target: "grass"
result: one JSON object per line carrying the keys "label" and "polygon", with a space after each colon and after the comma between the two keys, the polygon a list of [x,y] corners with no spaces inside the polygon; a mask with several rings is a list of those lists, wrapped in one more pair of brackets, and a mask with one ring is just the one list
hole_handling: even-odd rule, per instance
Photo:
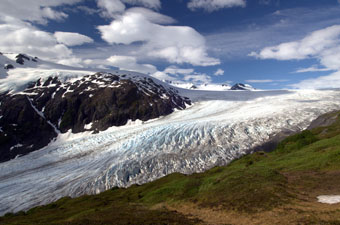
{"label": "grass", "polygon": [[[190,175],[172,174],[158,180],[140,186],[134,185],[126,189],[115,188],[97,195],[74,198],[63,198],[56,202],[48,205],[34,208],[25,213],[8,214],[0,218],[0,224],[140,224],[199,224],[203,222],[163,207],[155,207],[162,204],[171,205],[175,208],[187,203],[194,204],[198,207],[231,211],[241,214],[254,214],[273,210],[294,203],[296,199],[300,199],[302,190],[312,191],[327,190],[321,185],[335,186],[340,184],[339,179],[332,179],[334,175],[326,175],[340,172],[340,121],[339,116],[333,125],[326,127],[319,127],[312,130],[307,130],[287,138],[279,144],[276,150],[270,153],[258,152],[243,157],[223,167],[217,167],[203,173]],[[331,221],[323,221],[316,218],[307,220],[311,223],[335,224],[339,224],[335,218]],[[325,116],[335,116],[333,112]]]}

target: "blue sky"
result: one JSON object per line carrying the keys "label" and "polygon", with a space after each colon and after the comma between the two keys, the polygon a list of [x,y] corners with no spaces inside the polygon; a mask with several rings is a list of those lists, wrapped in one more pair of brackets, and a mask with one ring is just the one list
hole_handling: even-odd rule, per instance
{"label": "blue sky", "polygon": [[209,83],[248,83],[260,89],[301,88],[329,88],[340,87],[340,3],[336,0],[174,0],[23,0],[15,1],[3,0],[0,4],[0,33],[3,38],[0,42],[0,52],[22,52],[60,63],[76,66],[106,69],[117,67],[147,73],[160,79],[176,82]]}

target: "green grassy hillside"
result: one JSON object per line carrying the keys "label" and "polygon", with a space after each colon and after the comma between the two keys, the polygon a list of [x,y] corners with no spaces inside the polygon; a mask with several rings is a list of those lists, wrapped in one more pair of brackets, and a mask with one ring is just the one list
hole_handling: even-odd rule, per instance
{"label": "green grassy hillside", "polygon": [[74,198],[63,198],[54,203],[15,214],[8,214],[0,218],[0,224],[121,224],[340,224],[340,205],[325,205],[317,202],[317,195],[340,194],[340,122],[339,111],[324,115],[325,118],[337,117],[332,125],[325,127],[318,127],[287,138],[279,144],[275,151],[270,153],[258,152],[234,161],[227,166],[214,168],[204,173],[189,175],[173,174],[153,182],[139,186],[135,185],[126,189],[113,189],[97,195]]}

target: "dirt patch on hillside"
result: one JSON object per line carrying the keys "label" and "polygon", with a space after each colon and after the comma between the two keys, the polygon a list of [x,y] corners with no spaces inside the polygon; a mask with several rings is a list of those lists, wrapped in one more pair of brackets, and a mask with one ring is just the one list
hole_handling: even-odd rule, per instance
{"label": "dirt patch on hillside", "polygon": [[212,225],[226,225],[233,224],[242,225],[285,224],[340,224],[340,204],[335,204],[331,205],[317,202],[317,196],[322,195],[331,195],[340,194],[340,171],[328,171],[326,172],[299,172],[289,173],[287,172],[283,174],[287,179],[290,192],[296,197],[288,204],[279,207],[272,210],[252,214],[233,211],[221,208],[204,208],[192,203],[184,203],[173,205],[168,205],[162,204],[155,207],[164,207],[172,211],[176,211],[190,218],[202,220],[203,224]]}

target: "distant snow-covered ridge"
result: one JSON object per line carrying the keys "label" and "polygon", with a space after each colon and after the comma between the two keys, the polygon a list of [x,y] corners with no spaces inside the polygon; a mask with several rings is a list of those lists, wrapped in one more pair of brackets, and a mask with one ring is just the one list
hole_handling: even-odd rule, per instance
{"label": "distant snow-covered ridge", "polygon": [[[85,75],[89,75],[98,72],[98,69],[80,68],[57,64],[24,54],[4,53],[0,53],[0,93],[5,91],[18,92],[24,90],[28,83],[37,81],[39,78],[43,81],[49,79],[47,78],[57,76],[60,80],[65,81],[80,79]],[[251,85],[238,83],[231,87],[229,84],[204,84],[196,85],[192,83],[183,83],[168,81],[161,82],[154,78],[151,79],[156,80],[164,86],[172,86],[184,89],[217,91],[240,90],[255,90]],[[133,75],[137,74],[140,76],[151,78],[150,76],[130,71],[114,70],[115,74],[128,74]],[[114,72],[111,70],[105,70],[102,72]]]}
{"label": "distant snow-covered ridge", "polygon": [[182,88],[185,89],[196,90],[215,91],[228,91],[233,90],[252,91],[257,90],[251,86],[252,85],[246,84],[238,83],[232,86],[228,84],[225,83],[221,84],[217,84],[211,83],[196,85],[192,83],[175,82],[171,81],[164,81],[176,87]]}

